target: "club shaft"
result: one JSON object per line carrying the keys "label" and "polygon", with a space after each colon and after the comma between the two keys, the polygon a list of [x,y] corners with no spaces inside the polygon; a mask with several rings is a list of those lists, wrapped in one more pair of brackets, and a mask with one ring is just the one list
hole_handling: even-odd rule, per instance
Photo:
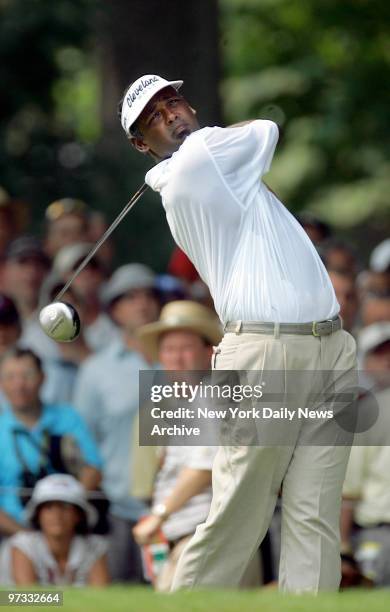
{"label": "club shaft", "polygon": [[133,207],[139,199],[148,188],[147,184],[143,184],[125,206],[121,212],[116,218],[91,250],[81,262],[71,277],[56,296],[53,301],[60,301],[75,279],[91,260],[102,245],[105,242],[127,214]]}

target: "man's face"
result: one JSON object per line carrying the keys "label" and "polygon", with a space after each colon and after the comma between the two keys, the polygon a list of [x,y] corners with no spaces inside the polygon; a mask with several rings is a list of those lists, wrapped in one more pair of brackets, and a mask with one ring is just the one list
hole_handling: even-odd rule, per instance
{"label": "man's face", "polygon": [[39,507],[38,516],[38,521],[41,529],[45,535],[55,537],[71,537],[74,533],[77,525],[80,521],[81,517],[81,512],[75,505],[68,503],[59,501],[45,502]]}
{"label": "man's face", "polygon": [[181,146],[187,136],[199,128],[195,112],[184,98],[172,87],[167,87],[156,94],[146,106],[137,121],[137,127],[141,134],[139,138],[135,137],[131,138],[133,146],[142,153],[149,153],[160,160],[169,157]]}
{"label": "man's face", "polygon": [[165,370],[174,370],[178,371],[187,370],[206,370],[210,369],[212,351],[212,347],[205,344],[204,340],[197,334],[191,331],[180,330],[166,332],[161,338],[159,344],[159,360]]}
{"label": "man's face", "polygon": [[358,298],[355,283],[352,277],[333,271],[329,271],[329,275],[336,294],[336,297],[340,305],[340,314],[343,320],[343,327],[348,331],[352,330],[358,311]]}
{"label": "man's face", "polygon": [[139,327],[155,321],[159,315],[160,305],[152,289],[135,289],[128,292],[115,301],[110,308],[110,314],[114,321],[124,330],[132,332]]}
{"label": "man's face", "polygon": [[385,298],[375,297],[367,297],[363,302],[361,312],[361,316],[364,327],[374,323],[382,321],[386,322],[390,320],[390,298],[386,297]]}
{"label": "man's face", "polygon": [[21,332],[20,327],[18,323],[8,324],[10,323],[0,323],[0,357],[8,350],[15,345],[20,336]]}
{"label": "man's face", "polygon": [[10,260],[6,262],[4,269],[4,283],[6,292],[15,299],[26,303],[34,307],[37,302],[40,289],[47,272],[47,267],[39,258],[32,256],[28,256],[15,260]]}
{"label": "man's face", "polygon": [[3,362],[0,372],[0,381],[2,389],[7,397],[13,409],[18,412],[27,412],[39,402],[39,393],[43,380],[43,375],[40,371],[32,358],[28,356],[18,358],[10,357]]}
{"label": "man's face", "polygon": [[50,222],[47,229],[46,244],[46,250],[51,257],[54,257],[62,247],[79,242],[84,242],[88,241],[88,229],[86,219],[80,215],[71,213],[63,215],[57,219]]}
{"label": "man's face", "polygon": [[[93,298],[97,298],[99,291],[104,280],[104,275],[99,265],[93,260],[79,273],[79,274],[74,280],[72,286],[74,293],[83,300],[87,300]],[[65,280],[67,281],[70,279],[80,262],[77,262],[73,269],[67,274]]]}

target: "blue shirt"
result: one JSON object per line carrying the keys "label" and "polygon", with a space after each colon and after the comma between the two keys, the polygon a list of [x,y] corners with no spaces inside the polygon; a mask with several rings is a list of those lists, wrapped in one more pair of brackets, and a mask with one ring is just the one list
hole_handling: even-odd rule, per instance
{"label": "blue shirt", "polygon": [[138,394],[140,370],[151,368],[140,353],[127,349],[122,340],[115,341],[105,350],[88,358],[80,367],[76,384],[73,404],[86,421],[96,439],[104,462],[103,475],[103,488],[111,503],[111,511],[115,516],[136,521],[145,511],[145,505],[139,500],[129,495],[131,484],[130,470],[131,466],[131,443],[135,418],[138,414],[139,400]]}
{"label": "blue shirt", "polygon": [[6,407],[0,417],[0,508],[19,522],[23,522],[23,506],[16,491],[4,491],[3,487],[18,487],[23,486],[22,474],[23,466],[18,456],[15,444],[15,430],[17,438],[16,442],[21,456],[29,471],[35,474],[39,472],[41,457],[40,447],[42,447],[44,440],[44,431],[54,435],[71,435],[80,449],[83,460],[87,464],[100,469],[102,465],[96,445],[84,421],[72,407],[64,404],[45,404],[42,408],[41,416],[35,426],[30,429],[18,420],[10,407]]}

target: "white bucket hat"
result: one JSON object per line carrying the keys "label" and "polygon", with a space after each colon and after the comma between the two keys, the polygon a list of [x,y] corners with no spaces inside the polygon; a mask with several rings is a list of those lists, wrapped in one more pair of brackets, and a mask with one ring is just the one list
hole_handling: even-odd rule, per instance
{"label": "white bucket hat", "polygon": [[181,80],[169,81],[157,75],[149,74],[139,78],[130,85],[125,94],[123,99],[121,115],[121,123],[126,134],[130,134],[130,129],[152,97],[162,89],[170,86],[178,90],[184,82]]}
{"label": "white bucket hat", "polygon": [[92,505],[88,503],[84,486],[72,476],[65,474],[52,474],[38,481],[34,488],[32,496],[25,509],[25,518],[30,524],[34,517],[37,509],[42,504],[47,502],[56,501],[64,502],[72,504],[83,510],[86,516],[88,526],[91,528],[97,523],[98,515],[96,510]]}

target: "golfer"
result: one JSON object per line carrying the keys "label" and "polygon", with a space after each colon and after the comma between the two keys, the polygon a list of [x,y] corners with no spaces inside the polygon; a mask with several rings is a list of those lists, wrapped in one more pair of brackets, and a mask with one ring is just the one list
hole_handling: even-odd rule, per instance
{"label": "golfer", "polygon": [[[337,302],[329,277],[312,243],[300,225],[262,180],[270,167],[278,138],[278,129],[275,123],[265,120],[255,120],[227,128],[207,127],[200,129],[195,111],[179,93],[183,81],[168,81],[156,75],[144,75],[129,86],[122,101],[120,122],[133,146],[142,153],[151,155],[157,164],[146,174],[146,183],[160,194],[173,238],[190,259],[209,288],[218,314],[225,327],[225,335],[213,358],[214,369],[271,371],[304,370],[353,372],[355,365],[355,341],[342,327]],[[335,590],[340,584],[339,517],[342,485],[350,449],[347,445],[308,446],[299,443],[304,430],[294,425],[294,438],[288,445],[220,446],[213,467],[213,496],[209,517],[197,529],[180,557],[172,588],[234,587],[264,536],[272,516],[278,493],[282,486],[283,513],[281,538],[280,589],[292,592]],[[299,389],[303,398],[308,398],[311,388],[308,376],[307,388]]]}

